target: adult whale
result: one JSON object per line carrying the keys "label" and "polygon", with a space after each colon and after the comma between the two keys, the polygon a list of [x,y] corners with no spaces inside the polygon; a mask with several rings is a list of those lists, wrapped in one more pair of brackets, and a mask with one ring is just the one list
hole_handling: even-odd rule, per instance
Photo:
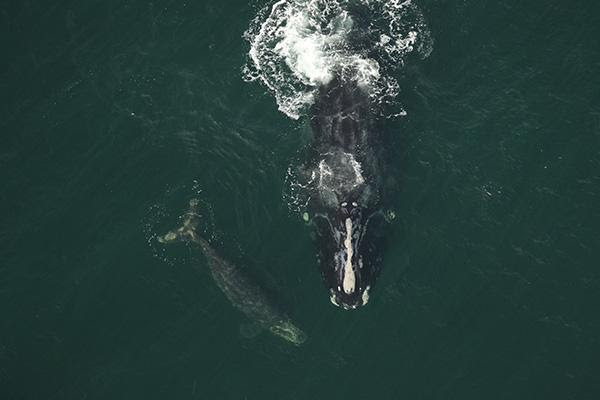
{"label": "adult whale", "polygon": [[374,119],[375,111],[367,89],[351,79],[337,78],[322,87],[312,109],[312,143],[309,147],[309,167],[303,171],[309,174],[313,189],[308,205],[314,230],[314,240],[317,250],[317,257],[325,284],[329,288],[331,302],[345,309],[353,309],[366,304],[369,299],[369,292],[373,285],[380,269],[381,261],[383,221],[392,214],[385,215],[382,211],[382,195],[383,191],[381,167],[383,148],[379,131],[376,127]]}
{"label": "adult whale", "polygon": [[[307,160],[288,169],[286,199],[293,211],[305,211],[303,217],[313,225],[319,263],[333,303],[350,310],[367,303],[381,263],[383,229],[374,225],[383,223],[383,199],[392,198],[384,194],[383,175],[388,189],[392,176],[381,171],[390,164],[381,162],[384,147],[376,116],[385,115],[391,117],[398,104],[394,100],[401,88],[397,78],[410,52],[426,58],[432,50],[432,40],[420,8],[412,1],[366,0],[350,1],[328,0],[281,0],[265,7],[252,22],[244,35],[250,43],[248,62],[244,69],[244,80],[260,81],[274,96],[280,111],[294,119],[304,117],[309,106],[313,137]],[[390,211],[386,218],[394,218]]]}

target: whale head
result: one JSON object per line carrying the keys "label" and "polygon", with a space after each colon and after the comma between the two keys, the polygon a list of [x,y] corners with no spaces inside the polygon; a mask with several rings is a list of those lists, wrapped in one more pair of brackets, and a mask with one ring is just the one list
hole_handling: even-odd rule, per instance
{"label": "whale head", "polygon": [[374,282],[381,261],[377,247],[377,233],[371,231],[375,224],[376,214],[370,212],[356,201],[350,199],[340,203],[338,208],[329,213],[315,215],[314,220],[316,231],[317,258],[320,265],[324,281],[330,292],[330,300],[334,305],[347,309],[354,309],[367,303],[369,299],[369,292]]}
{"label": "whale head", "polygon": [[307,336],[301,329],[296,326],[289,320],[281,320],[269,327],[269,330],[274,334],[298,346],[305,342],[307,340]]}

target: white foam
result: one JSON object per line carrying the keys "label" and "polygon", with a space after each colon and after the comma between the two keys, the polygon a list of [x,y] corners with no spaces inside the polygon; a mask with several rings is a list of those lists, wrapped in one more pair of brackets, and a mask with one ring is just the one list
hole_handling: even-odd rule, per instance
{"label": "white foam", "polygon": [[[249,62],[244,69],[244,79],[249,80],[260,80],[274,95],[280,110],[293,119],[299,118],[303,110],[313,102],[319,86],[326,84],[337,75],[342,75],[368,88],[377,101],[384,102],[397,95],[397,83],[390,73],[403,65],[403,56],[416,48],[420,51],[431,44],[425,45],[428,33],[419,10],[411,1],[387,0],[359,0],[352,5],[361,7],[368,21],[359,26],[347,8],[349,2],[341,0],[279,0],[270,8],[263,9],[255,19],[244,36],[250,41]],[[360,43],[349,38],[360,37]]]}

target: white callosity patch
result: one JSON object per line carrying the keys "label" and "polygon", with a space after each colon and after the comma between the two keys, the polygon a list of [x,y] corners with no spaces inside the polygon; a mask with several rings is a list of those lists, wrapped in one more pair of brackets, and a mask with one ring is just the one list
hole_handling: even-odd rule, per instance
{"label": "white callosity patch", "polygon": [[364,291],[362,295],[362,304],[365,305],[368,303],[369,299],[369,294],[370,286],[367,286]]}
{"label": "white callosity patch", "polygon": [[346,258],[344,268],[343,288],[346,294],[350,294],[354,292],[355,288],[355,272],[352,265],[352,259],[354,251],[352,241],[352,228],[353,226],[351,218],[345,219],[346,235],[344,242],[346,253]]}
{"label": "white callosity patch", "polygon": [[[381,102],[394,97],[398,91],[398,85],[392,73],[402,66],[405,55],[417,49],[424,57],[431,51],[431,40],[419,9],[411,1],[387,0],[360,0],[351,3],[343,0],[282,0],[261,11],[245,34],[250,43],[249,60],[244,69],[244,79],[249,80],[260,80],[275,96],[279,109],[291,118],[298,119],[305,108],[313,103],[319,87],[328,83],[338,74],[356,81]],[[351,14],[349,10],[350,3],[358,13]]]}
{"label": "white callosity patch", "polygon": [[334,293],[333,289],[331,290],[330,299],[331,303],[337,306],[339,306],[339,303],[337,301],[335,291]]}

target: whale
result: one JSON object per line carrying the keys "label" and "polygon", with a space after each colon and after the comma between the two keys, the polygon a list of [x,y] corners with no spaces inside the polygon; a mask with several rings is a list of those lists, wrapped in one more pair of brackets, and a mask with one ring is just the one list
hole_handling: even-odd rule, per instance
{"label": "whale", "polygon": [[189,203],[189,210],[184,216],[182,226],[157,238],[160,243],[169,243],[180,241],[192,243],[198,246],[206,260],[210,274],[217,285],[235,309],[240,311],[257,327],[298,346],[306,341],[307,336],[280,308],[275,305],[260,286],[246,275],[241,269],[224,258],[212,247],[208,241],[199,235],[197,229],[200,215],[198,211],[199,200],[193,198]]}
{"label": "whale", "polygon": [[355,309],[368,303],[371,290],[380,271],[384,244],[384,226],[390,215],[383,211],[383,190],[381,161],[384,157],[384,147],[373,116],[376,112],[368,90],[355,81],[338,78],[321,87],[312,109],[311,126],[312,136],[307,156],[309,161],[302,169],[312,183],[312,193],[306,207],[311,218],[306,217],[313,229],[312,235],[323,280],[329,291],[330,299],[333,304],[347,310]]}

